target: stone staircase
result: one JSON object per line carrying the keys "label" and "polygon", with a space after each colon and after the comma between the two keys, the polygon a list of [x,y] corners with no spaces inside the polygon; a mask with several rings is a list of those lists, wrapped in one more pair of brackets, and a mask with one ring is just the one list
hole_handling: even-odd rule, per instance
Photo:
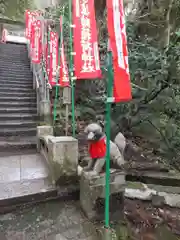
{"label": "stone staircase", "polygon": [[26,45],[12,43],[0,44],[0,212],[9,211],[14,208],[25,203],[31,203],[39,201],[43,201],[57,197],[57,190],[50,180],[48,168],[44,159],[36,150],[37,107],[36,96],[36,92],[33,88],[33,76],[30,67],[30,62],[28,58],[28,53]]}
{"label": "stone staircase", "polygon": [[7,43],[9,44],[0,44],[0,152],[5,153],[14,151],[31,150],[31,151],[35,150],[36,144],[36,123],[37,119],[36,98],[35,92],[33,89],[32,73],[30,69],[30,63],[28,58],[26,46],[25,45],[15,44]]}

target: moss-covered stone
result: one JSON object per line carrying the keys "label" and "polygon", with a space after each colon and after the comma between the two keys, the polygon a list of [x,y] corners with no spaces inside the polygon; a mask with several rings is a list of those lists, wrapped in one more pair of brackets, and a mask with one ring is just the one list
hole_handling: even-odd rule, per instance
{"label": "moss-covered stone", "polygon": [[144,183],[138,182],[131,182],[127,181],[126,183],[126,187],[132,189],[146,190],[145,189],[145,188],[143,184]]}
{"label": "moss-covered stone", "polygon": [[162,240],[178,240],[179,238],[170,231],[167,227],[162,225],[162,226],[157,227],[156,230],[155,229],[157,239]]}

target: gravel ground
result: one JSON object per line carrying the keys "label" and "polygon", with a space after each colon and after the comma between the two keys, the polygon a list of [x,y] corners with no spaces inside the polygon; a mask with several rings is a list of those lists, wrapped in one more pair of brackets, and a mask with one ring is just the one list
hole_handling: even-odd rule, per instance
{"label": "gravel ground", "polygon": [[[80,210],[79,202],[72,201],[68,202],[50,201],[52,202],[42,203],[36,206],[21,209],[9,214],[0,215],[0,240],[64,240],[63,236],[68,240],[98,240],[95,235],[95,226],[89,222],[82,212]],[[117,239],[120,240],[178,240],[180,236],[180,210],[173,208],[154,208],[151,203],[126,199],[125,202],[125,210],[124,210],[126,218],[125,224],[117,227],[117,231],[120,232],[121,238]]]}
{"label": "gravel ground", "polygon": [[79,203],[71,201],[71,202],[64,203],[57,201],[51,201],[53,202],[43,203],[37,206],[22,209],[9,214],[0,215],[0,240],[38,240],[42,239],[47,240],[63,240],[63,237],[65,237],[69,240],[85,240],[83,239],[91,240],[95,240],[94,229],[91,224],[80,211]]}

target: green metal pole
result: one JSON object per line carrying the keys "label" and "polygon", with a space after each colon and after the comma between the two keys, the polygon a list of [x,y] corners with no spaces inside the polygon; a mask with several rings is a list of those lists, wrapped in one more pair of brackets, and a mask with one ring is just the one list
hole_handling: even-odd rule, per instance
{"label": "green metal pole", "polygon": [[111,51],[108,51],[108,70],[107,77],[108,75],[107,93],[106,112],[106,134],[107,140],[106,159],[106,178],[105,185],[106,183],[105,190],[105,228],[109,229],[109,205],[110,187],[110,182],[109,184],[110,178],[110,138],[111,130],[110,132],[111,126],[111,108],[112,98],[113,80],[112,61],[112,55]]}
{"label": "green metal pole", "polygon": [[55,123],[57,115],[57,103],[59,88],[58,83],[59,77],[60,61],[61,51],[63,39],[63,21],[64,13],[64,9],[63,7],[62,21],[62,25],[60,35],[60,42],[59,51],[60,49],[58,57],[58,63],[56,80],[56,91],[55,95],[54,108],[54,123]]}
{"label": "green metal pole", "polygon": [[69,39],[70,47],[70,56],[69,69],[69,73],[71,85],[71,98],[72,114],[72,126],[73,136],[74,138],[76,134],[75,133],[75,101],[74,103],[75,97],[75,92],[74,94],[75,88],[75,83],[73,77],[74,77],[73,60],[73,43],[72,26],[72,0],[69,0],[69,33],[70,41]]}

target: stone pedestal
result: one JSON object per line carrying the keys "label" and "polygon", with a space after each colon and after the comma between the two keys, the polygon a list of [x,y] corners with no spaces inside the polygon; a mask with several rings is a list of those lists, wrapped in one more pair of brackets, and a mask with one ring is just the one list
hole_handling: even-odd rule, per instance
{"label": "stone pedestal", "polygon": [[46,126],[38,126],[37,129],[37,151],[40,152],[40,138],[44,136],[53,135],[53,128],[52,126],[48,126],[44,125]]}
{"label": "stone pedestal", "polygon": [[78,140],[72,137],[53,137],[49,139],[48,144],[48,156],[49,164],[51,165],[51,169],[53,178],[56,183],[57,184],[62,186],[63,185],[76,184],[78,180],[77,168],[78,164]]}
{"label": "stone pedestal", "polygon": [[[91,220],[98,221],[103,221],[104,219],[105,205],[105,174],[100,175],[102,176],[93,177],[88,174],[88,172],[83,172],[81,176],[80,185],[80,200],[81,206],[83,210],[87,217]],[[113,171],[110,176],[110,216],[111,220],[120,220],[123,215],[124,200],[125,180],[125,175],[123,172],[117,171]]]}
{"label": "stone pedestal", "polygon": [[51,109],[50,105],[50,101],[46,100],[42,100],[44,101],[40,101],[39,106],[40,115],[41,121],[45,121],[43,122],[49,123],[50,121],[50,116],[51,112],[50,108]]}
{"label": "stone pedestal", "polygon": [[71,88],[70,87],[66,87],[64,88],[63,89],[63,104],[67,105],[65,104],[71,104]]}

